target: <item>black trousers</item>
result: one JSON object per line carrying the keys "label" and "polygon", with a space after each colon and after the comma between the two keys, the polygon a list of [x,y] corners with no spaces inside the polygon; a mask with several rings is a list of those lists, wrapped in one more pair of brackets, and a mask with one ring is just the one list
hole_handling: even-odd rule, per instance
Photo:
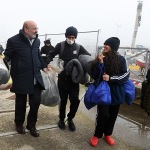
{"label": "black trousers", "polygon": [[20,125],[24,125],[23,124],[25,120],[26,111],[27,97],[28,95],[29,97],[29,104],[30,108],[27,118],[27,124],[28,128],[35,127],[37,121],[38,111],[40,105],[41,99],[41,93],[42,89],[41,89],[40,85],[36,84],[34,87],[34,94],[20,94],[16,93],[15,110],[15,120],[14,120],[16,124]]}
{"label": "black trousers", "polygon": [[68,78],[58,78],[58,87],[61,100],[59,108],[59,116],[60,120],[64,120],[66,116],[66,108],[68,97],[69,95],[70,105],[70,110],[68,114],[67,113],[68,120],[72,120],[74,118],[79,106],[80,101],[79,98],[79,84],[77,83],[73,83],[71,79],[70,78],[66,79]]}
{"label": "black trousers", "polygon": [[95,136],[99,138],[102,138],[103,135],[107,136],[112,135],[112,134],[114,127],[115,122],[118,114],[120,105],[115,105],[105,106],[99,105],[97,106],[97,110],[96,125],[94,137]]}

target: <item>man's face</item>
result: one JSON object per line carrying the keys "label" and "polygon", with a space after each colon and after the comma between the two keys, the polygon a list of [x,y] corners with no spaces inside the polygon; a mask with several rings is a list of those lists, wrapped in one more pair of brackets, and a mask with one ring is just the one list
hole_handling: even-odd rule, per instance
{"label": "man's face", "polygon": [[75,36],[67,36],[68,39],[74,41],[75,41]]}
{"label": "man's face", "polygon": [[50,46],[50,44],[46,44],[46,46]]}
{"label": "man's face", "polygon": [[75,36],[67,36],[67,38],[66,39],[68,44],[72,45],[75,41]]}
{"label": "man's face", "polygon": [[34,23],[29,23],[27,29],[26,27],[25,32],[28,37],[28,38],[32,39],[36,38],[36,36],[38,32],[38,28],[36,24]]}

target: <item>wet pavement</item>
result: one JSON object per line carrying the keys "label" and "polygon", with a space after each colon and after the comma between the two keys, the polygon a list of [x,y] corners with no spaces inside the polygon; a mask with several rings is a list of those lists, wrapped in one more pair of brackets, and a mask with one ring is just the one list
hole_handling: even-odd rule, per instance
{"label": "wet pavement", "polygon": [[[100,139],[99,143],[97,147],[91,147],[89,144],[89,140],[93,133],[95,125],[96,107],[92,108],[90,111],[86,109],[82,99],[78,112],[74,121],[78,130],[74,132],[69,131],[68,127],[63,131],[57,128],[58,114],[58,106],[54,107],[48,107],[41,105],[39,110],[39,114],[38,118],[37,127],[40,133],[40,137],[36,138],[31,136],[28,132],[24,135],[17,134],[15,130],[14,121],[14,94],[9,92],[9,91],[0,91],[0,96],[1,94],[0,101],[0,150],[84,150],[82,149],[89,150],[97,149],[110,150],[150,150],[150,123],[149,118],[145,112],[136,104],[130,106],[126,105],[122,105],[116,123],[114,130],[113,136],[116,142],[116,145],[112,146],[107,145],[103,139]],[[85,91],[87,87],[81,86],[80,94],[80,98],[82,98]],[[27,113],[29,109],[27,106]],[[68,112],[68,106],[67,109]]]}
{"label": "wet pavement", "polygon": [[[146,113],[141,109],[139,105],[135,104],[130,105],[130,106],[126,104],[122,104],[119,113],[115,126],[113,135],[117,138],[123,141],[131,146],[137,146],[137,148],[139,148],[143,150],[150,150],[150,117],[148,117]],[[93,119],[96,113],[96,108],[92,108],[91,112],[88,112],[87,116],[91,116]]]}

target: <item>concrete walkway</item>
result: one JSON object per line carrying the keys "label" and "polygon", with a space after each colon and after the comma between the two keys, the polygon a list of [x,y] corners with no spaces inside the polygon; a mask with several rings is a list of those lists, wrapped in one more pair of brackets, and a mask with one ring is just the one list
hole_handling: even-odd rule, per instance
{"label": "concrete walkway", "polygon": [[[74,132],[69,131],[68,126],[65,131],[60,130],[57,126],[58,116],[58,106],[54,107],[48,107],[41,105],[39,110],[39,114],[38,118],[37,127],[40,133],[40,137],[36,138],[31,136],[28,132],[24,135],[17,134],[15,130],[14,121],[14,97],[12,93],[8,91],[0,91],[0,96],[1,94],[0,101],[0,150],[92,150],[96,149],[107,150],[148,150],[150,149],[149,144],[144,148],[135,143],[131,143],[122,139],[119,135],[123,136],[127,136],[126,139],[129,139],[128,135],[126,135],[126,128],[120,127],[120,121],[116,123],[114,134],[114,138],[116,141],[116,146],[110,146],[102,139],[101,138],[97,147],[91,147],[89,144],[89,140],[93,133],[95,125],[95,114],[96,116],[95,108],[90,111],[86,110],[84,106],[83,101],[81,101],[80,107],[74,120],[75,125],[76,123],[77,130]],[[85,90],[83,87],[80,92],[80,97],[82,97]],[[28,113],[29,106],[27,110]],[[25,124],[26,126],[26,121]],[[134,135],[134,130],[133,133]]]}

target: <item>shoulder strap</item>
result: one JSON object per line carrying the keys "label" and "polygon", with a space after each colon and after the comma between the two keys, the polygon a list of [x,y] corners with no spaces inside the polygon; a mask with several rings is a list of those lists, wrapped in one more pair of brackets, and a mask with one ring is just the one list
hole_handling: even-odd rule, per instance
{"label": "shoulder strap", "polygon": [[75,43],[76,44],[77,56],[79,54],[80,46],[79,44]]}
{"label": "shoulder strap", "polygon": [[60,58],[64,50],[65,42],[66,41],[62,41],[61,43],[61,47],[59,55],[59,59]]}
{"label": "shoulder strap", "polygon": [[[61,44],[61,49],[59,54],[59,58],[60,58],[64,50],[65,45],[65,41],[62,41]],[[76,44],[75,47],[76,45],[77,55],[79,54],[80,46],[79,44],[75,43]]]}

